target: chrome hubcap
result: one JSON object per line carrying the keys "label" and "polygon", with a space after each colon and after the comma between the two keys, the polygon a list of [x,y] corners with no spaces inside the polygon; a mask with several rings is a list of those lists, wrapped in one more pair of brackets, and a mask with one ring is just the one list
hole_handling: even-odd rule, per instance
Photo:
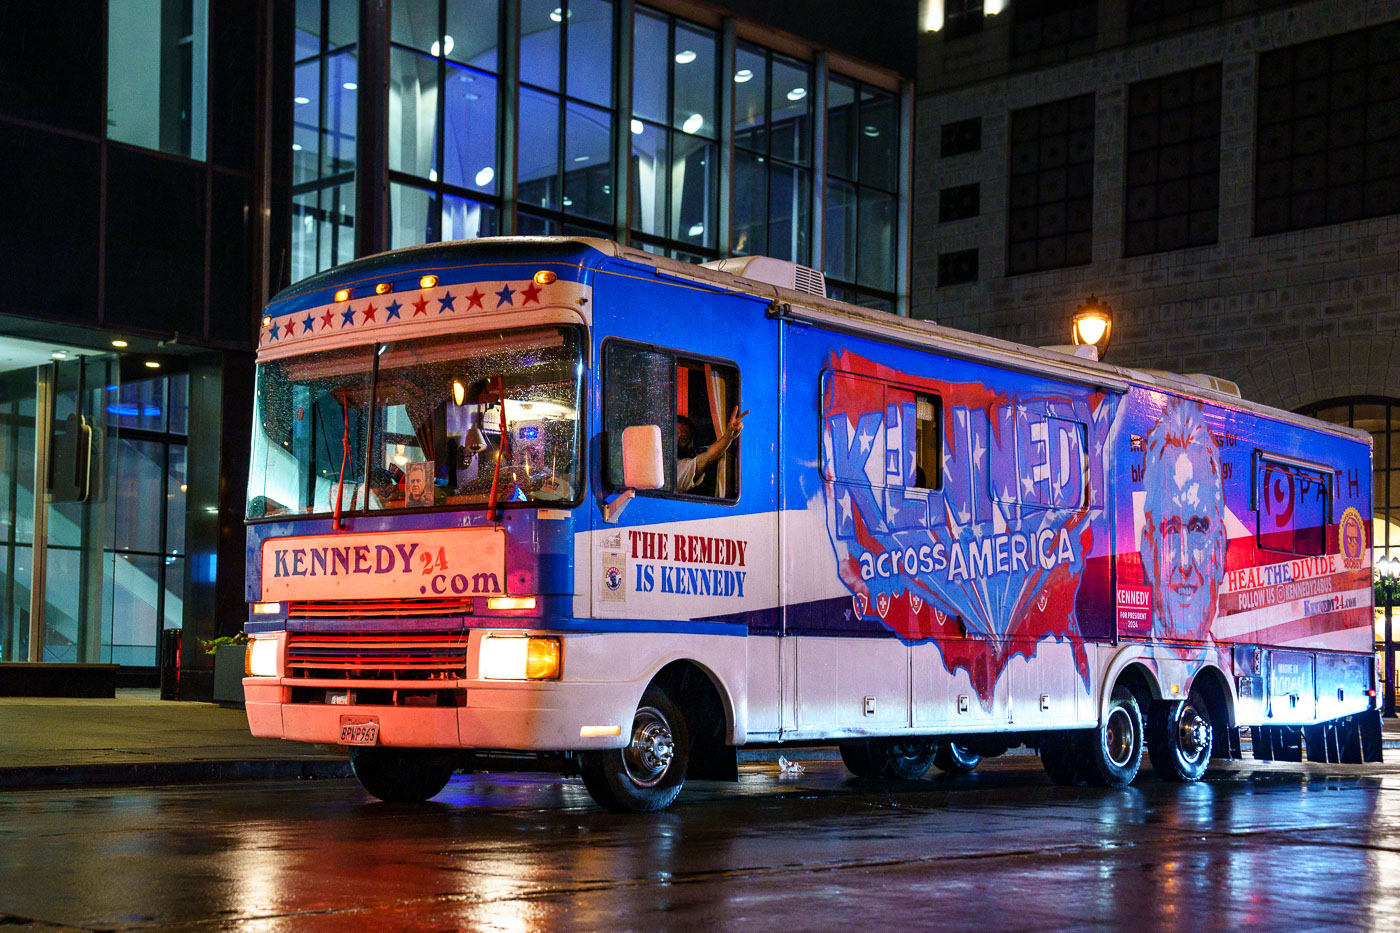
{"label": "chrome hubcap", "polygon": [[1209,750],[1212,740],[1212,728],[1193,706],[1188,704],[1184,709],[1178,723],[1177,738],[1178,745],[1184,756],[1193,760]]}
{"label": "chrome hubcap", "polygon": [[1130,763],[1136,740],[1134,726],[1131,719],[1125,710],[1117,708],[1110,713],[1105,729],[1105,748],[1109,759],[1115,767],[1125,767]]}
{"label": "chrome hubcap", "polygon": [[630,743],[623,751],[623,758],[628,775],[636,785],[646,787],[653,786],[663,778],[674,756],[674,741],[668,722],[659,711],[651,707],[643,707],[638,710],[634,717]]}

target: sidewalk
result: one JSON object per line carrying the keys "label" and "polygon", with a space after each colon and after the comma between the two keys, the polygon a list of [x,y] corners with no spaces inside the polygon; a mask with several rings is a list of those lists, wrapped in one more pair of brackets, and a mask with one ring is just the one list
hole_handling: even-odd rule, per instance
{"label": "sidewalk", "polygon": [[161,701],[156,689],[124,689],[111,699],[0,698],[0,735],[4,735],[4,755],[0,762],[0,788],[131,783],[170,783],[230,779],[277,778],[335,778],[351,776],[347,754],[342,748],[251,737],[243,710],[206,703]]}
{"label": "sidewalk", "polygon": [[[243,710],[206,703],[161,701],[155,689],[118,689],[116,699],[0,698],[0,736],[4,736],[4,757],[0,761],[0,789],[65,785],[197,782],[228,779],[343,778],[352,776],[345,748],[251,737]],[[1400,749],[1400,719],[1384,719],[1384,744],[1387,749]],[[838,758],[833,748],[805,748],[786,751],[807,760]],[[740,761],[776,761],[779,749],[741,750]]]}

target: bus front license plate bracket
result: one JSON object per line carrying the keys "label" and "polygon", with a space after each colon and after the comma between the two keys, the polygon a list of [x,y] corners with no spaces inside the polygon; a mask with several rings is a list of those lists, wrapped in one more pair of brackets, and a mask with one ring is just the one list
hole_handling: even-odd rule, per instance
{"label": "bus front license plate bracket", "polygon": [[340,727],[339,744],[370,746],[376,745],[378,740],[379,724],[378,720],[361,717],[354,717],[342,716],[340,720]]}

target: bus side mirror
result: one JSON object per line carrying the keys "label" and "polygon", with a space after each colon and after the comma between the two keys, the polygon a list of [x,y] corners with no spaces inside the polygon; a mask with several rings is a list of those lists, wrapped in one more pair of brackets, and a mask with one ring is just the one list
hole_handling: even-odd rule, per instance
{"label": "bus side mirror", "polygon": [[634,489],[660,489],[664,483],[664,469],[661,431],[658,425],[646,425],[625,427],[622,435],[624,486]]}
{"label": "bus side mirror", "polygon": [[610,524],[616,522],[625,506],[631,501],[637,489],[656,489],[664,486],[664,466],[661,431],[658,425],[628,426],[622,432],[622,463],[625,489],[611,500],[603,503],[603,519]]}

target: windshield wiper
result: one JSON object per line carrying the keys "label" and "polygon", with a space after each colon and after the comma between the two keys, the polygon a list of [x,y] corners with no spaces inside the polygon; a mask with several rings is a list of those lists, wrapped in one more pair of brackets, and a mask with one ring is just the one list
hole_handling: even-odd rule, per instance
{"label": "windshield wiper", "polygon": [[497,376],[498,397],[500,408],[500,442],[498,446],[496,461],[488,505],[488,517],[493,521],[497,522],[501,521],[503,515],[498,496],[499,479],[502,460],[509,456],[509,427],[506,415],[503,381],[503,377]]}

